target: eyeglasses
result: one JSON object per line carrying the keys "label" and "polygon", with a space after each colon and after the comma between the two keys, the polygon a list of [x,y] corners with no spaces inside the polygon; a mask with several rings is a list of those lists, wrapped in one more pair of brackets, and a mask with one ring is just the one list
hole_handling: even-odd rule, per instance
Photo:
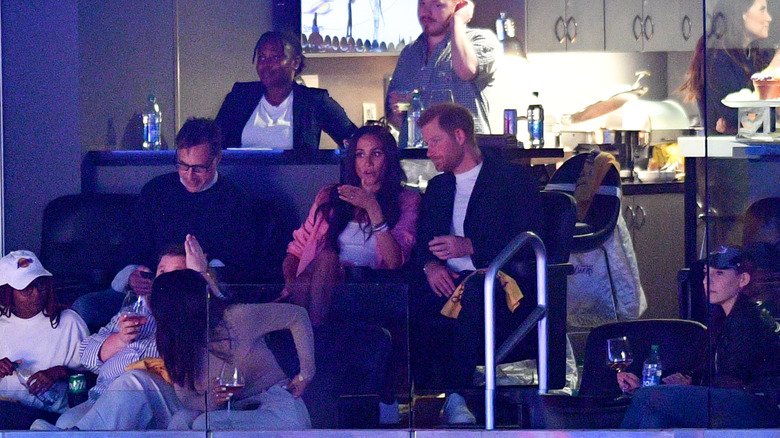
{"label": "eyeglasses", "polygon": [[207,173],[212,166],[214,162],[214,158],[212,158],[208,165],[189,165],[177,160],[175,164],[176,170],[182,172],[186,172],[191,169],[193,173],[200,174]]}

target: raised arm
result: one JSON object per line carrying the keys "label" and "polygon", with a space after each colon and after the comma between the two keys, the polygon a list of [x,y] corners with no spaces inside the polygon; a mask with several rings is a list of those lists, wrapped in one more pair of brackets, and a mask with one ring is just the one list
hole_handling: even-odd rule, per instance
{"label": "raised arm", "polygon": [[288,329],[292,334],[300,364],[299,377],[307,382],[311,381],[316,371],[314,356],[314,344],[312,327],[305,309],[296,305],[280,303],[267,303],[265,304],[248,304],[234,305],[228,308],[225,318],[229,321],[231,333],[240,344],[253,345],[270,332]]}
{"label": "raised arm", "polygon": [[458,5],[450,23],[451,40],[452,60],[453,68],[458,77],[462,80],[467,81],[473,80],[477,75],[479,71],[479,63],[475,49],[472,42],[466,33],[467,25],[470,21],[473,15],[474,9],[474,3],[469,0],[465,0]]}

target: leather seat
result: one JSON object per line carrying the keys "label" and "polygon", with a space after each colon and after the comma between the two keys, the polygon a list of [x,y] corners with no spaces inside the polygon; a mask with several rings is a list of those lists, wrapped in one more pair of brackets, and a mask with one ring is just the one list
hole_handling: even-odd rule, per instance
{"label": "leather seat", "polygon": [[107,288],[113,277],[125,264],[124,255],[121,250],[121,243],[137,199],[137,195],[125,194],[100,194],[93,193],[62,196],[51,201],[44,209],[40,257],[43,264],[54,276],[58,286],[58,293],[68,291],[65,301],[76,298],[79,294]]}
{"label": "leather seat", "polygon": [[606,340],[624,336],[629,340],[634,361],[627,370],[641,377],[643,361],[649,356],[651,345],[659,345],[659,351],[665,373],[694,370],[700,362],[708,341],[706,326],[694,321],[670,319],[628,321],[605,324],[592,329],[587,339],[581,383],[578,395],[540,395],[538,407],[532,414],[532,428],[572,429],[611,429],[619,427],[630,400],[615,400],[621,393],[617,383],[616,372],[606,366]]}

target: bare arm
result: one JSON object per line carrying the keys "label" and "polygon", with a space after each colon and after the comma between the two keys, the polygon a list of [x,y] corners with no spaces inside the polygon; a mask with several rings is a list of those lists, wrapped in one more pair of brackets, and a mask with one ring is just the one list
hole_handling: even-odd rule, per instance
{"label": "bare arm", "polygon": [[476,52],[472,43],[466,34],[467,23],[471,20],[474,10],[474,4],[471,0],[466,0],[459,3],[452,17],[450,24],[452,59],[452,63],[454,71],[461,80],[468,81],[472,80],[477,76],[479,64]]}
{"label": "bare arm", "polygon": [[140,329],[147,321],[147,318],[143,316],[132,316],[124,315],[119,318],[118,332],[111,334],[102,344],[99,351],[99,357],[102,362],[106,362],[118,352],[122,349],[126,347],[138,337]]}
{"label": "bare arm", "polygon": [[290,284],[295,280],[298,266],[300,262],[300,258],[288,252],[283,262],[282,270],[284,280],[286,284]]}

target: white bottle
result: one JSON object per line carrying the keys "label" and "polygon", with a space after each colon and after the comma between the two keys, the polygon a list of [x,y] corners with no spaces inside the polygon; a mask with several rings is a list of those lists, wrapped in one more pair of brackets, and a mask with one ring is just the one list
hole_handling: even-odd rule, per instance
{"label": "white bottle", "polygon": [[417,123],[423,111],[423,107],[419,90],[414,90],[412,96],[409,109],[407,115],[407,148],[419,148],[423,147],[423,143],[421,130]]}
{"label": "white bottle", "polygon": [[643,370],[642,387],[661,385],[662,365],[660,358],[658,345],[651,345],[651,355],[644,361]]}
{"label": "white bottle", "polygon": [[[27,368],[23,368],[19,363],[14,364],[15,372],[20,383],[24,386],[29,389],[28,382],[30,378],[35,372]],[[44,407],[51,407],[57,402],[57,398],[51,389],[44,393],[39,395],[35,395],[36,398],[43,403]]]}
{"label": "white bottle", "polygon": [[161,140],[161,124],[162,118],[160,109],[156,101],[156,97],[151,93],[148,97],[148,105],[142,116],[143,124],[143,150],[160,150],[162,145]]}

